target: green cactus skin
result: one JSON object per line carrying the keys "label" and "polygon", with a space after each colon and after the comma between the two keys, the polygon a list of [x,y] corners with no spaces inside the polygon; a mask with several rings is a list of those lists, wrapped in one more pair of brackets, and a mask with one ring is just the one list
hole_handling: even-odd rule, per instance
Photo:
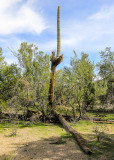
{"label": "green cactus skin", "polygon": [[58,6],[57,20],[57,57],[59,57],[61,52],[61,40],[60,27],[60,6]]}

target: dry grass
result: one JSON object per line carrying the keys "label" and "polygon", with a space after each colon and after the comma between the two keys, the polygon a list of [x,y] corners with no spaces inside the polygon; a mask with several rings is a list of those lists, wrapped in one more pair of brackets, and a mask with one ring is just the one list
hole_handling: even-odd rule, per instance
{"label": "dry grass", "polygon": [[[66,134],[66,132],[60,125],[48,124],[41,123],[34,125],[32,125],[28,122],[23,122],[25,123],[20,122],[17,131],[17,135],[15,136],[11,136],[11,131],[12,129],[10,124],[1,124],[0,127],[0,160],[28,160],[32,159],[37,160],[43,160],[41,159],[48,160],[54,160],[52,159],[61,160],[80,160],[87,160],[87,159],[91,160],[95,160],[97,159],[102,160],[107,159],[105,160],[110,160],[112,155],[113,151],[111,151],[112,146],[112,142],[108,141],[105,139],[99,143],[96,142],[96,138],[94,133],[92,131],[93,127],[95,124],[91,122],[83,121],[79,121],[78,123],[74,124],[72,124],[74,128],[84,136],[88,141],[94,152],[94,155],[89,157],[81,151],[79,147],[70,134]],[[112,136],[114,133],[114,125],[112,124],[107,124],[107,131],[108,135]],[[103,154],[107,152],[107,155]]]}
{"label": "dry grass", "polygon": [[75,142],[71,137],[72,136],[66,136],[66,132],[60,126],[56,125],[46,125],[48,126],[43,125],[39,126],[29,127],[18,129],[17,135],[13,137],[9,136],[11,132],[10,128],[3,131],[5,132],[0,133],[0,160],[10,160],[8,159],[14,160],[12,159],[19,160],[24,160],[35,159],[33,160],[40,159],[50,159],[48,160],[54,159],[58,160],[65,159],[72,159],[76,160],[80,159],[84,160],[89,159],[86,157],[88,156],[83,153]]}

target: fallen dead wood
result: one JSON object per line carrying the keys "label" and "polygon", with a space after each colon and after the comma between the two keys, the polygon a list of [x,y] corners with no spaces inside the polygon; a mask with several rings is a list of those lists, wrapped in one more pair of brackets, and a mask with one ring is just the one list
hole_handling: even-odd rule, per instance
{"label": "fallen dead wood", "polygon": [[95,123],[105,123],[110,124],[114,124],[114,121],[110,121],[112,120],[108,121],[92,121]]}
{"label": "fallen dead wood", "polygon": [[57,117],[67,132],[71,133],[74,137],[78,143],[80,147],[85,153],[90,155],[91,153],[92,155],[92,151],[89,147],[86,140],[73,128],[69,125],[65,119],[55,110],[53,110],[53,114]]}

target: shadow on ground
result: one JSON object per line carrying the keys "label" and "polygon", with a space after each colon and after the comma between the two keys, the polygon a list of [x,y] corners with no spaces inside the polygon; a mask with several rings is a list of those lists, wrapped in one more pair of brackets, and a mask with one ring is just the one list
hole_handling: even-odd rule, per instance
{"label": "shadow on ground", "polygon": [[[93,154],[90,156],[88,156],[82,152],[76,142],[73,138],[71,134],[63,134],[62,136],[56,137],[46,138],[48,139],[43,138],[39,140],[26,143],[24,142],[16,143],[12,142],[12,146],[14,146],[14,148],[17,148],[15,152],[8,155],[4,155],[0,156],[0,160],[32,160],[30,159],[37,160],[97,160],[95,159],[104,160],[109,160],[113,159],[114,154],[113,141],[112,139],[108,138],[106,138],[99,142],[95,141],[94,137],[95,136],[91,134],[83,135],[86,139],[87,137],[90,139],[89,144],[91,147],[93,151]],[[111,136],[111,138],[114,137],[113,133]]]}
{"label": "shadow on ground", "polygon": [[86,154],[83,153],[78,146],[74,141],[73,139],[66,137],[68,138],[56,137],[52,137],[49,139],[44,139],[36,141],[31,142],[26,144],[19,143],[17,144],[13,144],[17,146],[17,151],[14,153],[16,154],[15,157],[10,155],[2,155],[4,156],[0,157],[0,160],[5,160],[3,159],[7,158],[7,160],[11,159],[12,160],[32,160],[30,159],[37,160],[43,160],[41,159],[48,160],[54,160],[52,159],[59,160],[86,160],[88,159]]}

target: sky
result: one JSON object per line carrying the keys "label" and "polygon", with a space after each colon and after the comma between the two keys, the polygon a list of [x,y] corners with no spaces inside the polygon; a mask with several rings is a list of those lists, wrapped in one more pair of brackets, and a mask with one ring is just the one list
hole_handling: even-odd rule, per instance
{"label": "sky", "polygon": [[112,50],[114,50],[114,0],[0,0],[0,46],[3,50],[3,56],[5,56],[5,60],[10,64],[13,63],[17,63],[17,59],[13,55],[10,50],[12,49],[17,52],[21,43],[24,42],[33,43],[39,47],[39,51],[43,51],[51,55],[52,51],[57,51],[57,10],[58,6],[61,6],[61,54],[63,54],[63,61],[59,67],[60,68],[70,65],[70,57],[74,56],[73,50],[75,50],[78,56],[80,57],[81,52],[88,53],[91,61],[94,61],[95,65],[100,59],[100,52],[105,50],[106,47],[111,47]]}

